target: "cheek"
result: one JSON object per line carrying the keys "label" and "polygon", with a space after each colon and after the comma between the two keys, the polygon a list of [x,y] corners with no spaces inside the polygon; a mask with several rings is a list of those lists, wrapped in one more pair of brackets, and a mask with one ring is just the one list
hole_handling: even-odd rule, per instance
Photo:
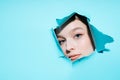
{"label": "cheek", "polygon": [[66,48],[65,45],[62,45],[61,48],[65,55]]}
{"label": "cheek", "polygon": [[83,36],[78,42],[79,45],[78,46],[81,50],[85,50],[90,48],[92,45],[90,40],[88,36]]}

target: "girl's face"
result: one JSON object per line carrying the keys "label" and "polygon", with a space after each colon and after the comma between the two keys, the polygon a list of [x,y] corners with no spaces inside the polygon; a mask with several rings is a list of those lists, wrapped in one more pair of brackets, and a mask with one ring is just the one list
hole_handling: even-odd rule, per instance
{"label": "girl's face", "polygon": [[57,36],[59,43],[65,55],[66,56],[70,59],[72,60],[70,61],[74,61],[81,58],[89,55],[94,51],[93,48],[89,35],[88,36],[87,26],[79,20],[77,19],[71,22],[67,25],[64,27],[64,28]]}

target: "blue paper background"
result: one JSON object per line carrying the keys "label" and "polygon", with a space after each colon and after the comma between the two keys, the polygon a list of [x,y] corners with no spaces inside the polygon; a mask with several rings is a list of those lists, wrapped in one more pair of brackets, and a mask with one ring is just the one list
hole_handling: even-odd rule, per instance
{"label": "blue paper background", "polygon": [[[0,0],[0,80],[120,80],[120,75],[119,77],[120,71],[120,57],[119,59],[120,53],[119,54],[120,44],[120,30],[120,20],[119,22],[120,16],[119,17],[120,12],[119,8],[120,6],[120,1],[118,0],[91,0],[93,1],[85,0],[68,1],[62,0],[59,1],[53,0],[5,0]],[[106,45],[106,47],[110,49],[111,50],[110,52],[106,52],[103,54],[99,54],[97,53],[88,60],[84,61],[82,61],[76,65],[72,66],[72,64],[63,59],[59,58],[59,57],[62,53],[59,51],[54,38],[50,29],[58,25],[57,24],[55,20],[57,18],[61,18],[68,15],[72,13],[73,12],[77,12],[81,14],[85,15],[90,18],[91,22],[96,28],[104,33],[113,37],[114,38],[114,42]]]}

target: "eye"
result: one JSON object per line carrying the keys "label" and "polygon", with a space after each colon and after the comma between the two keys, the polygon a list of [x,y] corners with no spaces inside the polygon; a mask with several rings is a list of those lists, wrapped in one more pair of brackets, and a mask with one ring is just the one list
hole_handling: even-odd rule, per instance
{"label": "eye", "polygon": [[77,34],[74,36],[76,39],[81,37],[82,34]]}
{"label": "eye", "polygon": [[61,45],[64,44],[65,40],[59,40],[59,44]]}

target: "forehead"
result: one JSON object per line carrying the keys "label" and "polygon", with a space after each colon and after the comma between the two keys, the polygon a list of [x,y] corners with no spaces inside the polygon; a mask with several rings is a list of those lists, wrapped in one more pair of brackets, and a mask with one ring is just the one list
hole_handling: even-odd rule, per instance
{"label": "forehead", "polygon": [[63,30],[61,30],[61,32],[57,35],[68,34],[69,32],[73,32],[77,30],[82,30],[87,31],[87,27],[84,23],[79,20],[75,20],[69,23],[69,24],[65,26]]}

